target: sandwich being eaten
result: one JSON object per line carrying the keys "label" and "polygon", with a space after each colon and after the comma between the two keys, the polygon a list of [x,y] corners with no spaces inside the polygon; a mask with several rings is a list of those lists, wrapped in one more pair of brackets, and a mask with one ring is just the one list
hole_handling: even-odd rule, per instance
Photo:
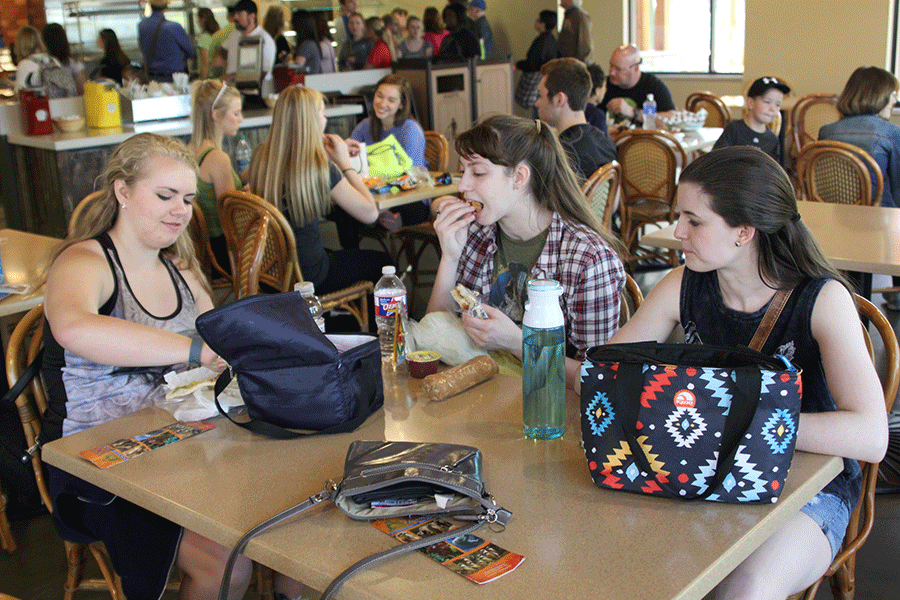
{"label": "sandwich being eaten", "polygon": [[459,283],[451,292],[451,296],[468,315],[483,319],[488,319],[488,316],[474,292]]}

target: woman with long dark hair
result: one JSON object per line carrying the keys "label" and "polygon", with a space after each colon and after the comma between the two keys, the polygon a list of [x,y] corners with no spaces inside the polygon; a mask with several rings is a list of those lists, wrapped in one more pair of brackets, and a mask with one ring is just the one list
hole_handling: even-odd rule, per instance
{"label": "woman with long dark hair", "polygon": [[754,147],[736,146],[713,151],[692,162],[681,174],[676,197],[680,214],[674,235],[684,244],[685,265],[669,272],[610,342],[665,341],[678,323],[685,329],[686,342],[725,345],[748,345],[777,291],[790,289],[790,296],[761,351],[768,355],[783,355],[803,372],[803,391],[796,450],[844,457],[844,470],[721,582],[716,598],[784,598],[803,590],[822,576],[841,546],[850,515],[860,496],[861,470],[857,461],[880,462],[887,447],[887,426],[882,387],[865,345],[854,299],[843,277],[828,263],[799,215],[793,189],[786,173],[769,155]]}
{"label": "woman with long dark hair", "polygon": [[94,78],[100,77],[110,79],[122,85],[122,71],[131,63],[124,51],[122,50],[115,31],[107,28],[100,31],[97,42],[98,47],[102,50],[104,54],[100,61],[98,69],[95,73]]}
{"label": "woman with long dark hair", "polygon": [[198,9],[196,19],[200,32],[196,43],[200,62],[199,69],[199,79],[204,80],[208,78],[210,70],[211,58],[209,50],[212,42],[212,36],[219,31],[220,27],[211,9],[203,7]]}

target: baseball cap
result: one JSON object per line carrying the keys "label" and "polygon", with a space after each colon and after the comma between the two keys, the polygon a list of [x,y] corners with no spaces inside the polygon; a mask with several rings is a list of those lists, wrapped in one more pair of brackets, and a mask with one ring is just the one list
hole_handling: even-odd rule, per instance
{"label": "baseball cap", "polygon": [[235,12],[245,12],[254,14],[258,14],[258,8],[256,3],[252,0],[239,0],[235,5]]}
{"label": "baseball cap", "polygon": [[753,82],[750,87],[747,94],[748,97],[755,98],[763,95],[770,89],[777,89],[784,94],[790,93],[790,87],[782,81],[775,77],[768,76],[757,79]]}
{"label": "baseball cap", "polygon": [[473,8],[477,8],[481,10],[486,10],[486,4],[484,0],[472,0],[468,3],[468,7]]}

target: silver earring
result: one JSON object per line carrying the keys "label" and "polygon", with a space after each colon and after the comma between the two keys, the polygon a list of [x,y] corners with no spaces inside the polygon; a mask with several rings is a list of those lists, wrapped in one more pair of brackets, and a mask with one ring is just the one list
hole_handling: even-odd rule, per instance
{"label": "silver earring", "polygon": [[740,241],[736,241],[735,244],[735,246],[740,247],[741,245]]}
{"label": "silver earring", "polygon": [[124,209],[126,208],[126,204],[125,203],[121,203],[121,209],[125,210]]}

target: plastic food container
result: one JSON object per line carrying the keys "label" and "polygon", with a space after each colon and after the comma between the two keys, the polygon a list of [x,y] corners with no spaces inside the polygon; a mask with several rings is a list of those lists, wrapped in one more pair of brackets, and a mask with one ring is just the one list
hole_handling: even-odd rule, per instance
{"label": "plastic food container", "polygon": [[410,375],[414,378],[420,379],[437,372],[438,364],[440,357],[439,353],[432,351],[418,351],[410,353],[405,357],[408,364]]}

